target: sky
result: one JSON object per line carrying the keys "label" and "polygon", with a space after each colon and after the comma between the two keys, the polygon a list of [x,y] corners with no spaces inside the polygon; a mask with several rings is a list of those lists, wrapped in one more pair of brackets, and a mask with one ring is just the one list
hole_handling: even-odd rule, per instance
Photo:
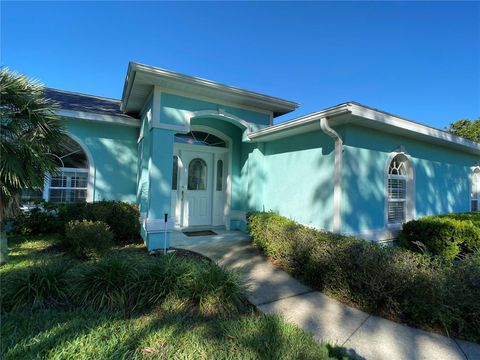
{"label": "sky", "polygon": [[293,113],[277,118],[278,122],[345,102],[354,101],[439,128],[462,118],[474,119],[480,116],[480,2],[230,2],[226,3],[208,2],[9,2],[1,1],[0,64],[39,80],[49,87],[120,99],[129,60],[139,62],[298,102],[302,105]]}

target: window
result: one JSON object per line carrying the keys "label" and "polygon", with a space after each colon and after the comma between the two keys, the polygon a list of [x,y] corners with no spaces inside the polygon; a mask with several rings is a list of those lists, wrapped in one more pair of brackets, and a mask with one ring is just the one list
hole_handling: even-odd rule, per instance
{"label": "window", "polygon": [[472,176],[471,193],[471,211],[479,211],[480,189],[480,168],[478,167],[473,170]]}
{"label": "window", "polygon": [[387,220],[388,224],[401,224],[405,222],[407,217],[407,210],[408,180],[409,167],[408,160],[404,154],[397,154],[391,161],[389,165],[387,177]]}
{"label": "window", "polygon": [[220,147],[227,147],[226,142],[218,137],[209,133],[198,131],[192,131],[184,135],[180,133],[175,134],[175,139],[174,137],[175,142],[180,143],[198,145]]}
{"label": "window", "polygon": [[178,188],[178,157],[179,156],[175,155],[173,157],[173,161],[172,180],[172,190],[177,190]]}
{"label": "window", "polygon": [[60,203],[69,202],[85,202],[87,199],[88,179],[89,165],[86,155],[80,145],[69,137],[61,146],[61,150],[57,153],[52,155],[58,163],[58,171],[50,176],[47,176],[43,190],[25,190],[22,194],[21,201],[23,205],[32,205],[34,200],[42,199],[52,202]]}
{"label": "window", "polygon": [[188,169],[188,185],[187,190],[206,190],[207,184],[207,165],[205,161],[199,158],[194,158],[190,163]]}
{"label": "window", "polygon": [[216,187],[216,191],[222,191],[223,189],[223,161],[221,160],[217,160],[217,170]]}

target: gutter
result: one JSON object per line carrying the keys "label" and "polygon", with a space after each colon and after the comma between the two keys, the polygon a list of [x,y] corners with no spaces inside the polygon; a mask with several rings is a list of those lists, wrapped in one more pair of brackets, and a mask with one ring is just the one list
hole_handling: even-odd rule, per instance
{"label": "gutter", "polygon": [[335,141],[334,160],[334,205],[333,228],[333,232],[337,233],[341,233],[341,215],[342,193],[342,182],[341,175],[343,156],[343,141],[338,133],[333,129],[329,125],[327,117],[321,117],[320,120],[320,127],[323,132],[330,137]]}

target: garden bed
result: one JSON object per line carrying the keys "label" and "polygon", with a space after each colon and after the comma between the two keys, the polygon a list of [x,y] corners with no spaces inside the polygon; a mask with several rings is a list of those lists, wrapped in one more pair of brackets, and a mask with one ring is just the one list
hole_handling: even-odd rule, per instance
{"label": "garden bed", "polygon": [[480,262],[480,255],[477,251],[467,254],[453,262],[437,256],[430,256],[395,247],[384,247],[363,240],[315,230],[275,214],[261,212],[248,214],[248,227],[253,243],[282,267],[303,282],[348,304],[353,305],[367,312],[428,330],[477,342],[480,341]]}
{"label": "garden bed", "polygon": [[[72,257],[58,246],[59,236],[18,236],[9,238],[10,261],[0,268],[2,300],[1,343],[1,359],[34,358],[229,358],[235,357],[257,359],[302,358],[314,359],[347,358],[343,350],[315,342],[312,336],[285,322],[280,317],[259,315],[246,300],[243,286],[235,275],[200,257],[181,251],[171,255],[154,257],[148,255],[143,245],[134,244],[114,247],[107,256],[85,261]],[[26,291],[26,284],[36,291]],[[40,286],[39,281],[49,286]]]}

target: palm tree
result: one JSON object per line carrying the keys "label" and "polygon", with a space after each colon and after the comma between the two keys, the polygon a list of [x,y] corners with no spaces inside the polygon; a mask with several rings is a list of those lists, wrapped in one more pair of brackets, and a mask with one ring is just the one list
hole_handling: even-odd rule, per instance
{"label": "palm tree", "polygon": [[[19,208],[19,199],[22,189],[42,189],[46,172],[56,172],[58,166],[54,157],[48,154],[54,153],[62,142],[65,135],[63,127],[55,113],[58,105],[44,95],[44,87],[36,81],[30,79],[23,75],[11,71],[7,68],[2,68],[0,72],[0,225],[5,217],[13,216]],[[6,261],[6,237],[2,226],[1,239],[0,264]]]}

